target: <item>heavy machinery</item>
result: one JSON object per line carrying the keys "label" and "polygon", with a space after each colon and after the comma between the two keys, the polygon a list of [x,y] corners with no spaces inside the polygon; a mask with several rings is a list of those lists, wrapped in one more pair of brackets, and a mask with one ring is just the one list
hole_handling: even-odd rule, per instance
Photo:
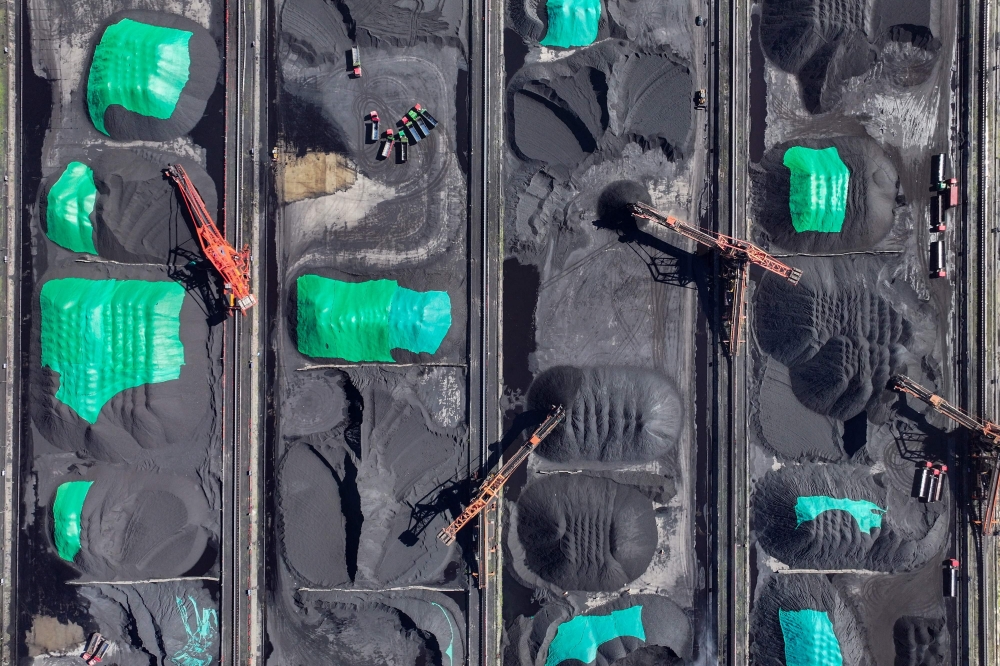
{"label": "heavy machinery", "polygon": [[421,114],[431,129],[435,128],[437,126],[438,122],[426,109],[422,108],[421,104],[418,103],[413,107],[415,111]]}
{"label": "heavy machinery", "polygon": [[360,78],[362,75],[361,65],[359,48],[356,45],[351,47],[352,65],[352,72],[354,77]]}
{"label": "heavy machinery", "polygon": [[424,122],[423,117],[414,109],[412,109],[407,112],[407,115],[422,133],[425,137],[429,135],[430,131]]}
{"label": "heavy machinery", "polygon": [[392,129],[388,129],[385,136],[384,143],[379,155],[382,160],[387,159],[391,153],[391,151],[395,141],[394,136],[394,132]]}
{"label": "heavy machinery", "polygon": [[250,256],[249,246],[245,246],[242,251],[236,251],[219,231],[207,209],[202,198],[181,165],[173,164],[166,169],[166,175],[174,181],[180,192],[193,223],[203,252],[222,277],[225,284],[225,295],[229,309],[239,309],[243,314],[258,301],[250,290],[250,276],[249,272]]}
{"label": "heavy machinery", "polygon": [[[894,390],[913,396],[962,426],[979,434],[980,441],[985,445],[971,457],[979,463],[978,473],[980,489],[974,498],[980,503],[979,520],[972,521],[979,524],[984,536],[993,536],[997,526],[997,503],[1000,492],[1000,466],[997,459],[1000,454],[1000,426],[990,421],[978,418],[951,404],[941,397],[906,376],[896,375],[890,381],[889,386]],[[940,489],[936,495],[940,497]]]}
{"label": "heavy machinery", "polygon": [[458,532],[492,502],[513,473],[528,457],[531,452],[565,419],[566,413],[562,406],[552,406],[545,420],[515,454],[504,464],[500,470],[486,479],[472,503],[450,524],[438,533],[438,538],[447,545],[454,543]]}
{"label": "heavy machinery", "polygon": [[81,656],[85,663],[91,666],[101,662],[103,658],[107,653],[111,645],[101,634],[95,632],[89,640],[84,652]]}
{"label": "heavy machinery", "polygon": [[802,275],[802,270],[786,265],[752,243],[693,226],[675,218],[664,214],[641,202],[637,202],[628,206],[633,216],[650,220],[701,244],[719,251],[722,256],[730,261],[732,272],[729,291],[732,295],[731,309],[727,324],[727,347],[731,356],[735,356],[742,341],[742,331],[745,320],[745,300],[749,277],[749,265],[753,264],[782,277],[793,285],[797,285]]}

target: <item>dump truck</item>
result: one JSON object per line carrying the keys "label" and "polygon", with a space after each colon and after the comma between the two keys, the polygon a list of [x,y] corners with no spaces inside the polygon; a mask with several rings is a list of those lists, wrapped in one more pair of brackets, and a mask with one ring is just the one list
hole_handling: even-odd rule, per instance
{"label": "dump truck", "polygon": [[406,163],[408,158],[408,149],[409,139],[406,133],[401,130],[398,133],[398,141],[399,159],[400,163]]}
{"label": "dump truck", "polygon": [[352,58],[353,76],[361,78],[362,74],[359,47],[353,45],[351,51]]}
{"label": "dump truck", "polygon": [[100,663],[109,650],[111,643],[99,633],[95,632],[90,638],[84,652],[81,656],[85,663],[89,666]]}
{"label": "dump truck", "polygon": [[429,126],[432,129],[437,126],[438,122],[426,109],[422,108],[421,104],[417,103],[414,107],[415,110],[422,115]]}
{"label": "dump truck", "polygon": [[370,117],[371,125],[370,140],[373,142],[377,142],[380,134],[379,130],[379,126],[380,120],[378,114],[376,110],[372,110],[369,115]]}
{"label": "dump truck", "polygon": [[391,153],[392,148],[395,141],[393,129],[388,129],[385,136],[383,145],[379,155],[381,159],[387,159]]}
{"label": "dump truck", "polygon": [[408,117],[404,116],[401,120],[404,129],[408,131],[410,137],[414,143],[418,143],[422,137]]}
{"label": "dump truck", "polygon": [[424,122],[422,117],[419,115],[415,109],[411,109],[407,114],[425,136],[429,135],[430,131],[427,126]]}

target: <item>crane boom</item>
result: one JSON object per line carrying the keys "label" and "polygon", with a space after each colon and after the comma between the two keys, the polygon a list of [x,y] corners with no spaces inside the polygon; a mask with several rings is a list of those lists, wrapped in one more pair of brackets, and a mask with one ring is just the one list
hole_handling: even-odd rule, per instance
{"label": "crane boom", "polygon": [[954,421],[967,428],[978,432],[988,439],[993,445],[1000,446],[1000,426],[989,421],[980,419],[951,404],[944,399],[906,376],[899,375],[892,377],[891,384],[895,390],[912,395]]}
{"label": "crane boom", "polygon": [[719,250],[722,255],[728,258],[750,262],[782,277],[795,286],[803,275],[801,270],[784,264],[757,246],[747,241],[731,237],[694,226],[670,216],[664,214],[641,202],[637,202],[629,206],[633,215],[655,222],[703,245]]}
{"label": "crane boom", "polygon": [[511,458],[503,465],[499,471],[487,478],[473,502],[450,524],[438,533],[438,538],[447,545],[453,544],[460,529],[486,508],[509,479],[512,474],[528,457],[531,452],[565,419],[566,413],[562,406],[552,406],[545,420]]}
{"label": "crane boom", "polygon": [[258,301],[250,290],[249,260],[250,254],[249,246],[245,246],[242,251],[237,251],[228,243],[215,224],[200,194],[180,164],[172,164],[166,170],[166,174],[177,186],[194,225],[202,251],[223,278],[225,282],[227,292],[231,294],[229,307],[238,308],[243,314]]}
{"label": "crane boom", "polygon": [[991,537],[995,532],[997,525],[997,505],[1000,498],[1000,439],[1000,426],[990,421],[981,419],[966,412],[906,376],[896,375],[890,381],[890,385],[893,389],[915,397],[967,429],[977,432],[994,448],[979,458],[988,460],[989,472],[989,479],[984,485],[985,494],[982,498],[982,533]]}

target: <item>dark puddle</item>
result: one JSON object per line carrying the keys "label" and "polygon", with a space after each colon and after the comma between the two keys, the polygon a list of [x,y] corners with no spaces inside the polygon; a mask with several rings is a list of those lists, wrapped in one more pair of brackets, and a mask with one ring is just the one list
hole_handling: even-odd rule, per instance
{"label": "dark puddle", "polygon": [[767,88],[765,78],[765,59],[760,42],[760,15],[754,14],[751,18],[750,53],[750,77],[749,100],[750,119],[749,154],[752,162],[761,162],[765,149],[765,136],[767,109]]}
{"label": "dark puddle", "polygon": [[503,378],[506,388],[525,394],[533,378],[528,365],[530,356],[536,349],[535,332],[535,313],[540,285],[540,277],[537,267],[530,265],[523,265],[515,258],[505,259],[503,266]]}

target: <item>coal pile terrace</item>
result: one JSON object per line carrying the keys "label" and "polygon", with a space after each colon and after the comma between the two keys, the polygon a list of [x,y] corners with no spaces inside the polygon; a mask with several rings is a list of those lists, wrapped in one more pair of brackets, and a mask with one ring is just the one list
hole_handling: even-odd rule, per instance
{"label": "coal pile terrace", "polygon": [[[176,3],[177,13],[136,10],[111,14],[91,6],[53,1],[32,5],[26,86],[47,87],[51,95],[26,95],[24,115],[40,120],[38,133],[26,133],[24,163],[28,176],[22,196],[29,203],[22,231],[33,252],[21,258],[30,279],[23,281],[25,426],[21,437],[24,527],[20,536],[19,597],[24,622],[16,651],[24,657],[81,653],[85,636],[97,630],[113,643],[114,664],[201,663],[218,659],[221,489],[221,422],[219,418],[222,341],[218,304],[219,284],[210,276],[176,193],[161,171],[173,162],[185,165],[214,214],[217,207],[223,136],[204,129],[221,117],[222,3]],[[110,140],[143,140],[142,146],[113,144]]]}

